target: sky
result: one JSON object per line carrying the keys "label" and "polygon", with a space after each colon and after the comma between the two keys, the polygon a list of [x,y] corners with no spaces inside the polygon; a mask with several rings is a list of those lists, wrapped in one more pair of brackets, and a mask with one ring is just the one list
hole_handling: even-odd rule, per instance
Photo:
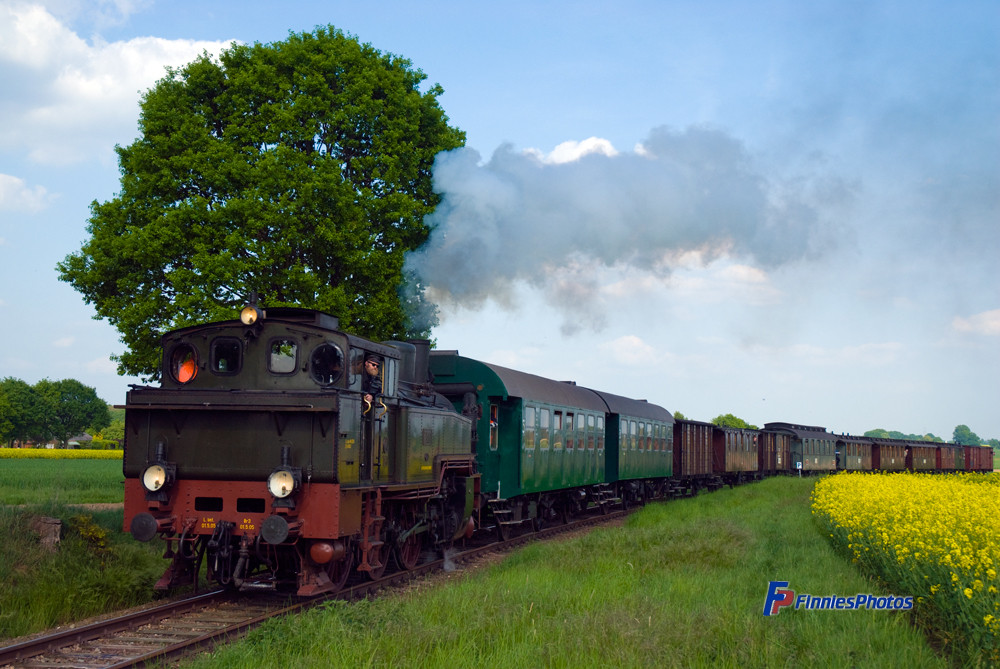
{"label": "sky", "polygon": [[81,380],[111,404],[123,404],[132,377],[119,377],[109,356],[123,351],[118,333],[59,276],[55,265],[85,242],[90,203],[114,198],[120,179],[114,148],[136,140],[140,98],[166,71],[238,43],[271,43],[330,24],[383,51],[406,57],[446,92],[438,99],[453,125],[467,133],[466,148],[438,156],[433,178],[444,200],[433,216],[434,234],[426,247],[407,260],[428,286],[441,320],[431,333],[440,349],[651,402],[701,421],[729,412],[756,425],[779,420],[856,434],[876,428],[949,438],[960,423],[985,439],[1000,437],[1000,2],[971,0],[765,0],[418,2],[110,0],[0,0],[0,378]]}

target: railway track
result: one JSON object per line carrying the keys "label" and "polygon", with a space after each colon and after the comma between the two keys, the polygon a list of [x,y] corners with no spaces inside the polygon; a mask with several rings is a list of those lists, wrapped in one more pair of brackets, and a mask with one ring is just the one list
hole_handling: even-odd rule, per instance
{"label": "railway track", "polygon": [[358,582],[333,595],[304,599],[259,593],[240,594],[217,590],[159,606],[44,635],[6,647],[0,647],[0,669],[116,669],[129,667],[160,666],[179,657],[209,650],[216,645],[238,639],[270,618],[297,613],[331,599],[353,600],[372,596],[379,590],[410,582],[416,577],[471,562],[488,553],[508,550],[526,543],[605,523],[623,517],[626,511],[617,511],[606,514],[584,517],[570,523],[512,537],[507,540],[459,550],[443,558],[425,562],[408,571],[392,573],[376,581]]}

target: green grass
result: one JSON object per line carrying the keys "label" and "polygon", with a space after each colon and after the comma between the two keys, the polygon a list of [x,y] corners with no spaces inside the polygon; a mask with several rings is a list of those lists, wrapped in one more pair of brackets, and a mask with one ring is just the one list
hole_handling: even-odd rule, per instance
{"label": "green grass", "polygon": [[[152,586],[167,564],[162,558],[163,546],[159,539],[143,545],[122,532],[123,510],[89,511],[68,504],[122,503],[121,460],[1,460],[0,465],[0,573],[0,639],[16,637],[96,615],[147,602],[155,597]],[[31,527],[32,520],[40,515],[62,520],[62,538],[57,551],[46,550]]]}
{"label": "green grass", "polygon": [[834,553],[809,513],[809,479],[784,478],[648,507],[630,518],[625,528],[599,529],[579,538],[528,546],[489,568],[473,571],[446,584],[418,587],[373,601],[331,604],[304,615],[267,624],[244,641],[192,662],[195,667],[574,667],[835,667],[858,666],[945,667],[949,663],[938,657],[905,613],[877,611],[784,611],[777,616],[762,616],[769,580],[787,580],[797,593],[821,596],[886,593]]}
{"label": "green grass", "polygon": [[[151,588],[167,563],[162,559],[163,545],[159,540],[143,545],[121,531],[123,514],[122,510],[87,512],[61,505],[47,505],[24,509],[0,507],[0,536],[6,538],[0,544],[0,639],[15,637],[150,601],[156,596]],[[57,551],[50,551],[41,545],[30,525],[34,516],[47,516],[62,519],[63,534]]]}
{"label": "green grass", "polygon": [[122,463],[120,459],[104,460],[14,459],[2,459],[0,463],[0,505],[16,505],[61,503],[70,504],[119,503],[123,502],[123,484]]}

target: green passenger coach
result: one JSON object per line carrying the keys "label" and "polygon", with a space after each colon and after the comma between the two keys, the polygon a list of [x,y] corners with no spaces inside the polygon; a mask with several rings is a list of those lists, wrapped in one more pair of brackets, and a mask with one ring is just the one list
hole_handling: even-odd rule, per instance
{"label": "green passenger coach", "polygon": [[600,391],[594,391],[606,405],[609,416],[607,422],[606,472],[608,482],[619,482],[618,492],[627,504],[636,503],[648,498],[659,497],[666,493],[673,470],[673,417],[666,409],[643,400],[636,400]]}
{"label": "green passenger coach", "polygon": [[455,351],[431,351],[430,366],[435,389],[474,420],[473,447],[482,481],[482,490],[499,534],[504,537],[512,527],[528,522],[537,527],[593,506],[605,512],[611,506],[662,493],[644,479],[670,476],[672,468],[672,417],[669,411],[643,401],[629,399],[463,357]]}

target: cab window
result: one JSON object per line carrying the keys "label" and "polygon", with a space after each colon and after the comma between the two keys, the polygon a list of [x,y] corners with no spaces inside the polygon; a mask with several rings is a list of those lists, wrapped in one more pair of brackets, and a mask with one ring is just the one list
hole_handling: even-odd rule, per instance
{"label": "cab window", "polygon": [[169,370],[172,378],[179,383],[187,383],[193,380],[197,376],[198,370],[198,355],[196,349],[189,344],[184,343],[177,346],[171,353]]}
{"label": "cab window", "polygon": [[323,343],[315,348],[310,357],[309,369],[311,378],[319,385],[327,386],[334,384],[340,379],[343,372],[344,357],[340,347],[330,343]]}
{"label": "cab window", "polygon": [[279,338],[271,341],[268,359],[268,370],[275,374],[290,374],[294,372],[296,367],[298,348],[297,342],[290,338]]}
{"label": "cab window", "polygon": [[233,338],[220,338],[213,341],[211,352],[211,369],[214,373],[222,375],[231,375],[239,372],[241,365],[241,352],[242,350],[240,340]]}

